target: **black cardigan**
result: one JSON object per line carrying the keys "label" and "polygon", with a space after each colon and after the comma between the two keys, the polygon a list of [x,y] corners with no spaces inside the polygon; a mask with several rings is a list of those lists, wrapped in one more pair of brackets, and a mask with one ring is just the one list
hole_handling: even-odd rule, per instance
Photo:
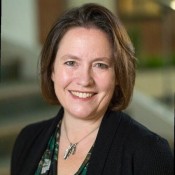
{"label": "black cardigan", "polygon": [[[137,122],[127,115],[122,112],[118,112],[108,111],[105,115],[103,119],[96,139],[94,148],[91,156],[90,163],[88,169],[88,175],[173,175],[174,170],[173,163],[174,160],[167,141],[149,130]],[[57,124],[61,119],[63,115],[63,109],[61,109],[58,114],[55,118],[30,125],[24,128],[19,135],[16,141],[13,151],[11,162],[11,175],[33,175],[37,167],[43,153],[47,146],[48,140],[56,127]]]}

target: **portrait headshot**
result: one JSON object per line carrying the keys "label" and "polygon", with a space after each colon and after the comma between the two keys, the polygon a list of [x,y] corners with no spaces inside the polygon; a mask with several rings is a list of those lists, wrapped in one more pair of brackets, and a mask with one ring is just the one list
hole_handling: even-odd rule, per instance
{"label": "portrait headshot", "polygon": [[[11,175],[174,175],[174,160],[172,150],[170,145],[166,138],[148,127],[135,118],[134,108],[130,105],[133,99],[135,87],[137,67],[139,60],[137,53],[137,48],[118,13],[115,13],[110,9],[104,5],[94,2],[90,3],[83,3],[74,7],[65,9],[56,19],[52,25],[43,43],[39,59],[38,66],[40,89],[43,98],[46,103],[56,109],[56,113],[34,122],[29,123],[22,128],[15,139],[11,155],[11,160],[10,171]],[[143,111],[143,116],[139,113],[140,117],[147,115]],[[140,108],[138,103],[135,108]]]}

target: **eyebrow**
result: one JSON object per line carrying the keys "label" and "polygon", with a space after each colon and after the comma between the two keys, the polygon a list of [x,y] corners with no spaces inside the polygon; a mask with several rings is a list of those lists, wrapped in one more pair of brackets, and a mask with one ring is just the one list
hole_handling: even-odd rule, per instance
{"label": "eyebrow", "polygon": [[[68,54],[61,57],[62,60],[66,60],[68,58],[76,60],[80,60],[82,59],[74,55]],[[112,58],[110,57],[98,57],[93,60],[95,61],[106,61],[107,60],[110,64],[112,62]]]}
{"label": "eyebrow", "polygon": [[98,57],[100,58],[95,58],[95,61],[106,61],[107,59],[107,62],[111,63],[112,62],[112,58],[106,57]]}
{"label": "eyebrow", "polygon": [[76,56],[69,54],[65,55],[60,58],[63,60],[65,60],[69,58],[77,60],[80,60],[80,58]]}

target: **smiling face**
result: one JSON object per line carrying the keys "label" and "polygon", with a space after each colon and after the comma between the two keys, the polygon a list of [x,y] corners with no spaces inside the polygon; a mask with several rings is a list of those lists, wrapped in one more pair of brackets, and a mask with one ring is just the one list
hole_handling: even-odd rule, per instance
{"label": "smiling face", "polygon": [[60,43],[55,60],[52,75],[52,80],[54,84],[55,92],[58,99],[64,109],[64,114],[73,117],[84,119],[88,119],[102,117],[106,111],[111,100],[114,90],[116,82],[115,81],[115,77],[114,64],[112,58],[112,50],[111,45],[107,36],[104,32],[98,29],[94,28],[89,28],[77,27],[71,29],[65,34]]}

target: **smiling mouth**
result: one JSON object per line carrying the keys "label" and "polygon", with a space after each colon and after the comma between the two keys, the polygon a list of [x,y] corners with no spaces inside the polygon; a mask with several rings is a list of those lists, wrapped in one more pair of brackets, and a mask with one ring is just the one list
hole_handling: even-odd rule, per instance
{"label": "smiling mouth", "polygon": [[70,91],[72,95],[77,96],[75,97],[84,98],[82,99],[93,97],[91,96],[95,95],[95,93],[83,92]]}

